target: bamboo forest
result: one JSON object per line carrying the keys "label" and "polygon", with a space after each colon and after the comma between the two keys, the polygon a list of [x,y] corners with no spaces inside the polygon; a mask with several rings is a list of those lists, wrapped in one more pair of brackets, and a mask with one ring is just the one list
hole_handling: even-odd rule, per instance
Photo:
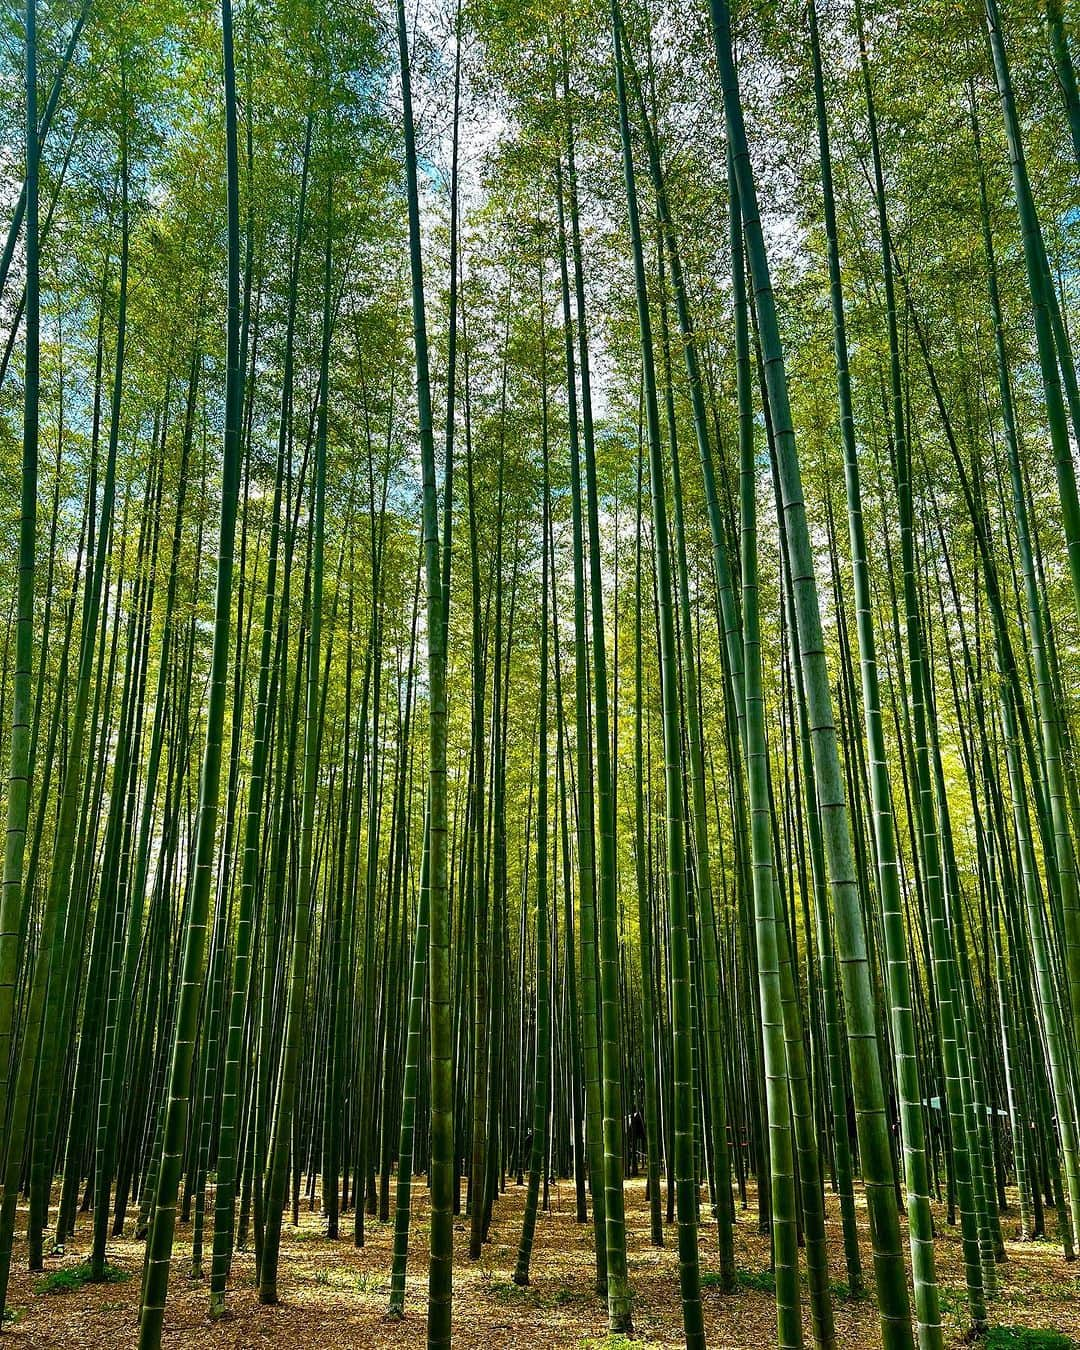
{"label": "bamboo forest", "polygon": [[254,1350],[258,1347],[834,1348],[1080,1350],[1080,307],[1080,0],[10,0],[0,40],[0,806],[6,822],[0,922],[0,1347]]}

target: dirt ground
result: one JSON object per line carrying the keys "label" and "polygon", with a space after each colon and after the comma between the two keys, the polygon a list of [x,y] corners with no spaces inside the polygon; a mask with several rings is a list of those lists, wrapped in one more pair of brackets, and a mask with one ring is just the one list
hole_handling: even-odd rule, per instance
{"label": "dirt ground", "polygon": [[[176,1350],[256,1350],[260,1348],[423,1346],[425,1339],[427,1204],[423,1182],[416,1186],[405,1321],[385,1319],[393,1227],[368,1219],[368,1244],[360,1251],[353,1246],[351,1217],[342,1223],[342,1239],[328,1242],[318,1210],[302,1210],[300,1228],[283,1228],[279,1282],[280,1305],[265,1308],[257,1302],[251,1251],[239,1253],[233,1267],[228,1319],[212,1325],[207,1318],[207,1282],[190,1280],[190,1228],[178,1227],[163,1344]],[[573,1183],[552,1186],[550,1212],[539,1215],[530,1287],[520,1290],[512,1281],[525,1191],[511,1182],[495,1207],[490,1241],[480,1262],[469,1263],[464,1221],[455,1221],[454,1338],[457,1347],[572,1347],[576,1350],[599,1350],[605,1344],[606,1314],[592,1287],[590,1228],[575,1223]],[[11,1315],[2,1337],[11,1350],[73,1349],[135,1346],[143,1244],[124,1239],[110,1242],[109,1261],[132,1275],[124,1282],[90,1285],[68,1292],[40,1292],[41,1275],[26,1272],[24,1240],[16,1245],[9,1301]],[[1080,1264],[1067,1266],[1055,1244],[1009,1242],[991,1312],[991,1322],[1058,1331],[1080,1339]],[[700,1243],[706,1328],[711,1347],[766,1347],[776,1342],[772,1292],[754,1286],[768,1269],[768,1246],[752,1210],[739,1212],[736,1227],[737,1261],[743,1285],[736,1294],[722,1294],[707,1281],[716,1268],[715,1228],[702,1227]],[[683,1344],[674,1229],[666,1229],[664,1249],[650,1247],[643,1180],[627,1183],[627,1218],[630,1274],[634,1295],[634,1344],[674,1348]],[[938,1262],[948,1344],[961,1345],[965,1326],[965,1301],[959,1235],[939,1214]],[[874,1304],[844,1297],[845,1284],[835,1299],[837,1341],[842,1348],[878,1345]],[[47,1256],[46,1273],[84,1261],[91,1241],[91,1216],[84,1215],[64,1256]],[[845,1279],[838,1209],[829,1195],[829,1231],[833,1278],[840,1287]],[[1007,1239],[1017,1231],[1015,1212],[1002,1219]],[[864,1232],[864,1270],[872,1272],[868,1240]]]}

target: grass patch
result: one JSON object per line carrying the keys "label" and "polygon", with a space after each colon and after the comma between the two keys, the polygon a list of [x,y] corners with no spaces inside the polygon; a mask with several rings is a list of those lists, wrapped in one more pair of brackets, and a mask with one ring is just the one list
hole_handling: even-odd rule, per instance
{"label": "grass patch", "polygon": [[1075,1350],[1076,1342],[1068,1336],[1058,1332],[1018,1326],[999,1325],[993,1327],[988,1331],[985,1342],[986,1350]]}
{"label": "grass patch", "polygon": [[771,1270],[756,1271],[741,1269],[736,1272],[736,1282],[742,1288],[771,1293],[775,1293],[775,1273]]}
{"label": "grass patch", "polygon": [[644,1350],[646,1342],[617,1334],[610,1334],[603,1337],[586,1337],[580,1343],[580,1350]]}
{"label": "grass patch", "polygon": [[90,1283],[121,1283],[130,1279],[130,1272],[106,1263],[99,1278],[94,1279],[90,1262],[84,1262],[74,1266],[63,1267],[51,1272],[35,1284],[36,1293],[51,1294],[73,1292]]}
{"label": "grass patch", "polygon": [[347,1267],[318,1267],[313,1271],[312,1278],[316,1285],[327,1288],[353,1289],[361,1293],[379,1292],[381,1285],[380,1276],[375,1272],[367,1271],[351,1272]]}
{"label": "grass patch", "polygon": [[548,1301],[552,1306],[563,1307],[582,1301],[581,1295],[569,1286],[561,1286],[549,1296]]}
{"label": "grass patch", "polygon": [[829,1289],[832,1295],[836,1298],[845,1301],[864,1301],[868,1296],[865,1289],[860,1292],[853,1293],[848,1284],[842,1281],[838,1282],[830,1282]]}
{"label": "grass patch", "polygon": [[539,1298],[538,1291],[531,1286],[520,1286],[510,1281],[499,1279],[491,1279],[486,1281],[487,1291],[491,1297],[502,1303],[510,1305],[536,1303]]}
{"label": "grass patch", "polygon": [[[775,1293],[775,1273],[770,1270],[757,1271],[741,1269],[736,1272],[736,1285],[741,1288],[767,1293]],[[853,1295],[848,1285],[843,1282],[830,1282],[829,1291],[835,1298],[843,1300],[856,1299],[861,1300],[868,1296],[864,1293]],[[723,1288],[723,1277],[719,1272],[710,1271],[701,1273],[700,1284],[702,1288]]]}
{"label": "grass patch", "polygon": [[966,1290],[958,1290],[942,1284],[939,1288],[939,1309],[944,1314],[962,1316],[968,1311],[968,1300]]}

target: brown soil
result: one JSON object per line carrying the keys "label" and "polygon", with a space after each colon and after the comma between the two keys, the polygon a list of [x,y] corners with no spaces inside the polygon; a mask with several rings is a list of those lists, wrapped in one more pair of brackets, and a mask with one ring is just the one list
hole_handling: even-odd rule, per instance
{"label": "brown soil", "polygon": [[[368,1244],[360,1251],[353,1246],[351,1216],[342,1223],[343,1239],[329,1242],[318,1212],[303,1208],[299,1229],[286,1223],[282,1239],[278,1307],[258,1304],[251,1252],[239,1253],[233,1267],[228,1319],[212,1325],[207,1318],[207,1283],[190,1279],[190,1228],[178,1229],[163,1344],[176,1350],[255,1350],[259,1348],[422,1346],[425,1341],[427,1202],[422,1180],[416,1186],[405,1322],[386,1320],[392,1228],[368,1218]],[[591,1228],[575,1224],[573,1185],[565,1182],[551,1189],[551,1212],[539,1216],[530,1287],[522,1290],[511,1282],[525,1191],[511,1182],[496,1204],[490,1241],[479,1263],[466,1260],[467,1236],[461,1219],[455,1222],[454,1337],[457,1347],[570,1347],[580,1350],[603,1346],[607,1319],[591,1278]],[[45,1293],[37,1289],[43,1275],[26,1272],[24,1242],[16,1245],[9,1302],[13,1317],[2,1337],[11,1350],[73,1349],[135,1346],[143,1245],[126,1238],[110,1242],[109,1261],[132,1274],[127,1282],[89,1285],[71,1292]],[[999,1289],[991,1308],[991,1322],[1059,1331],[1080,1338],[1080,1267],[1067,1265],[1055,1244],[1008,1242],[1008,1262],[998,1267]],[[627,1184],[627,1222],[636,1343],[671,1348],[683,1344],[674,1228],[666,1228],[664,1249],[650,1247],[643,1181],[634,1178]],[[727,1296],[710,1286],[702,1291],[710,1347],[768,1347],[776,1342],[772,1293],[747,1286]],[[959,1235],[939,1216],[938,1262],[948,1344],[960,1346],[967,1325]],[[879,1344],[873,1302],[836,1295],[837,1341],[842,1348]],[[755,1211],[740,1212],[735,1230],[739,1271],[758,1276],[768,1268],[768,1241],[758,1233]],[[76,1237],[63,1256],[47,1256],[45,1273],[84,1261],[90,1243],[90,1218],[82,1215]],[[833,1280],[845,1281],[838,1213],[830,1195],[829,1222]],[[716,1269],[715,1229],[703,1226],[700,1243],[703,1276]],[[1007,1237],[1016,1231],[1015,1212],[1002,1219]],[[864,1267],[872,1272],[868,1242],[864,1236]]]}

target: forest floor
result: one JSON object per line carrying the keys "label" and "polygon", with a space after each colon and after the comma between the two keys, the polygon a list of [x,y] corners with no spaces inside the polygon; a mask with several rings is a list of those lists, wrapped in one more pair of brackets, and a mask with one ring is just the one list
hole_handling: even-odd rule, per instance
{"label": "forest floor", "polygon": [[[675,1228],[666,1226],[664,1248],[650,1246],[644,1180],[630,1179],[626,1193],[629,1267],[634,1296],[634,1340],[606,1339],[606,1309],[593,1290],[591,1228],[576,1224],[573,1183],[552,1185],[550,1211],[539,1215],[529,1288],[512,1283],[525,1191],[511,1180],[495,1207],[490,1238],[479,1263],[466,1260],[467,1230],[463,1219],[455,1219],[454,1343],[463,1350],[540,1346],[592,1350],[680,1346],[682,1335]],[[326,1240],[324,1218],[302,1205],[299,1229],[286,1222],[282,1236],[278,1307],[258,1304],[251,1251],[239,1253],[234,1263],[227,1319],[212,1325],[207,1318],[207,1282],[190,1280],[190,1227],[179,1226],[162,1344],[175,1350],[255,1350],[261,1348],[424,1346],[428,1219],[426,1189],[416,1187],[405,1321],[386,1320],[393,1225],[367,1218],[367,1245],[358,1251],[352,1243],[352,1216],[343,1219],[341,1240]],[[46,1292],[60,1270],[76,1271],[89,1254],[91,1218],[84,1214],[64,1255],[47,1256],[44,1275],[27,1273],[24,1237],[16,1241],[4,1341],[11,1350],[77,1350],[135,1346],[143,1246],[127,1238],[110,1241],[109,1262],[130,1278]],[[1017,1229],[1015,1210],[1002,1217],[1008,1260],[998,1267],[999,1292],[991,1307],[991,1350],[1033,1346],[1016,1327],[1055,1331],[1080,1343],[1080,1265],[1066,1265],[1055,1243],[1008,1241]],[[735,1234],[740,1289],[725,1296],[714,1286],[716,1259],[715,1227],[702,1226],[700,1242],[705,1318],[709,1347],[767,1347],[776,1341],[768,1246],[752,1209],[738,1212]],[[880,1344],[873,1301],[847,1298],[838,1207],[829,1194],[829,1227],[837,1342],[842,1349]],[[959,1235],[938,1213],[938,1265],[947,1344],[963,1344],[966,1306]],[[865,1273],[873,1279],[864,1206],[858,1196]],[[1040,1342],[1062,1348],[1074,1341]]]}

